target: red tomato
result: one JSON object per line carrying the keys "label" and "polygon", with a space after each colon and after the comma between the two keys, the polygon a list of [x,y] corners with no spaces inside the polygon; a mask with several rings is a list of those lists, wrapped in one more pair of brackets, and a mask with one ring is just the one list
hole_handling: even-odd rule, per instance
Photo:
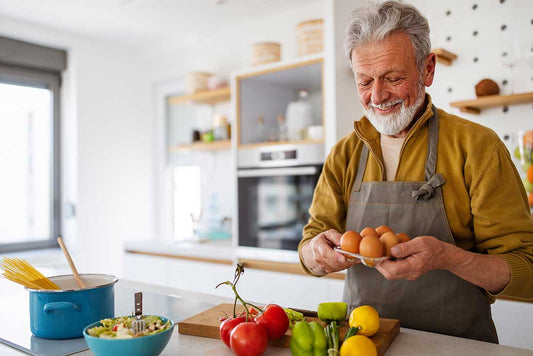
{"label": "red tomato", "polygon": [[268,335],[265,329],[260,325],[254,322],[243,322],[234,327],[234,328],[230,335],[230,347],[237,356],[260,356],[265,352],[268,346]]}
{"label": "red tomato", "polygon": [[288,329],[289,325],[289,320],[283,308],[275,304],[271,304],[264,308],[263,312],[257,316],[254,320],[266,330],[269,338],[272,339],[276,339],[284,335]]}
{"label": "red tomato", "polygon": [[231,347],[230,344],[230,335],[232,330],[239,324],[243,322],[245,322],[246,318],[244,317],[237,317],[235,318],[230,318],[226,319],[221,323],[219,328],[220,336],[223,342],[229,347]]}

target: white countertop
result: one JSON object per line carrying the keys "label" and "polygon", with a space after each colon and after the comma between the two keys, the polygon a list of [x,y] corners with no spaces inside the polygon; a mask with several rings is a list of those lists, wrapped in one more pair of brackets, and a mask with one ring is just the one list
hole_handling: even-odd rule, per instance
{"label": "white countertop", "polygon": [[214,240],[203,242],[185,242],[163,243],[159,241],[153,241],[131,242],[125,244],[125,251],[137,251],[158,254],[208,258],[218,260],[224,260],[233,261],[239,258],[245,258],[259,260],[264,260],[273,262],[294,263],[299,263],[299,259],[297,251],[249,247],[241,247],[233,246],[232,240]]}
{"label": "white countertop", "polygon": [[[177,322],[222,302],[233,302],[229,299],[217,296],[146,284],[124,280],[120,280],[115,289],[116,309],[116,315],[128,314],[131,309],[130,298],[135,291],[143,291],[145,308],[155,314],[168,316]],[[533,355],[533,351],[426,332],[402,328],[400,332],[386,353],[387,356],[404,355],[478,355],[482,356],[491,355]],[[173,336],[161,355],[234,355],[220,340],[184,335],[179,335],[177,326],[173,332]],[[6,302],[0,304],[0,316],[3,321],[6,315],[20,310],[22,314],[28,307],[28,298],[9,298],[26,293],[23,288],[3,279],[2,300],[13,301],[8,306]],[[0,342],[0,355],[20,355],[25,353]],[[265,355],[290,355],[290,350],[281,348],[269,347]],[[92,355],[91,351],[87,350],[75,354],[85,356]],[[29,320],[22,320],[21,323],[26,325],[29,330]],[[19,332],[28,333],[27,329]],[[4,284],[11,283],[10,287]]]}

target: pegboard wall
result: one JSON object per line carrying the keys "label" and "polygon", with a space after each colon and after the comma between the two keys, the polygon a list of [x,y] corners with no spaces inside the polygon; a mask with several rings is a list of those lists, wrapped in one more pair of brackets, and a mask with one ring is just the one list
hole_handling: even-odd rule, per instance
{"label": "pegboard wall", "polygon": [[494,80],[499,85],[501,94],[533,92],[533,0],[450,0],[446,1],[426,0],[408,0],[407,2],[418,8],[427,18],[430,24],[432,48],[443,48],[456,54],[458,58],[449,66],[438,63],[434,83],[426,91],[431,94],[435,104],[446,111],[489,127],[497,132],[510,150],[514,149],[518,130],[533,129],[533,104],[513,105],[482,110],[480,115],[465,114],[449,106],[449,102],[476,99],[474,86],[481,80],[487,78]]}

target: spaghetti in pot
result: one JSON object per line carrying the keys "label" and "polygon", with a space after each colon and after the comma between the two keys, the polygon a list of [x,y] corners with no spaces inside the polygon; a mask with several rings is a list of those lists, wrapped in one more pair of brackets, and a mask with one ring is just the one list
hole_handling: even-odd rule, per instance
{"label": "spaghetti in pot", "polygon": [[19,284],[23,285],[27,288],[41,290],[43,289],[48,290],[59,290],[59,287],[49,279],[42,274],[29,263],[24,260],[16,258],[10,258],[4,257],[0,264],[4,271],[3,276],[8,279]]}

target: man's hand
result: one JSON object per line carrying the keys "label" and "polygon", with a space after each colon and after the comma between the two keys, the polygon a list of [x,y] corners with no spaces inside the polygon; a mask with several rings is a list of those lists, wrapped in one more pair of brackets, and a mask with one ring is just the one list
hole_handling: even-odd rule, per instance
{"label": "man's hand", "polygon": [[392,255],[398,259],[393,261],[388,259],[375,267],[386,279],[401,279],[414,280],[426,273],[433,270],[446,270],[469,282],[490,292],[496,294],[502,291],[508,284],[511,278],[511,270],[505,261],[497,255],[488,255],[466,251],[454,245],[439,240],[431,236],[420,236],[409,241],[394,246],[391,250]]}
{"label": "man's hand", "polygon": [[426,273],[433,270],[446,269],[445,265],[448,261],[448,254],[452,248],[462,250],[452,245],[444,242],[432,236],[419,236],[419,237],[395,246],[391,250],[392,255],[399,260],[385,260],[376,267],[381,274],[389,280],[400,279],[414,280]]}
{"label": "man's hand", "polygon": [[344,255],[333,250],[334,246],[340,246],[341,233],[333,229],[331,229],[317,235],[307,243],[302,246],[301,251],[301,255],[304,263],[310,270],[319,275],[323,275],[346,269],[361,261],[357,259],[347,259]]}

